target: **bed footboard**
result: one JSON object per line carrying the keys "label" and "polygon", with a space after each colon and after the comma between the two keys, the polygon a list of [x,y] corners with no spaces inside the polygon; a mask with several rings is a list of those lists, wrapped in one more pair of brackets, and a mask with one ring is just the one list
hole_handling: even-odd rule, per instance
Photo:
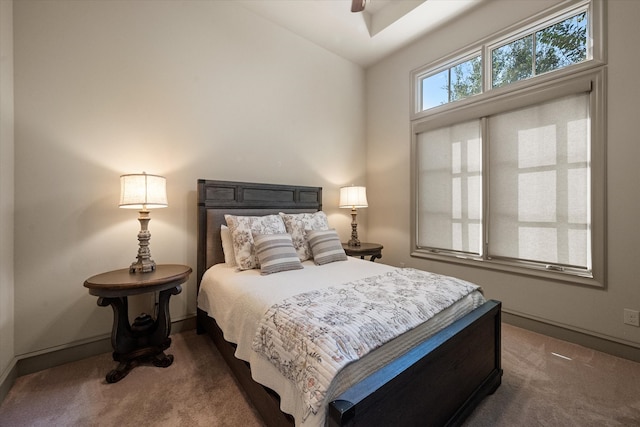
{"label": "bed footboard", "polygon": [[460,425],[485,396],[494,392],[500,385],[502,376],[501,361],[501,302],[491,300],[438,333],[346,391],[330,404],[327,413],[329,426],[449,426]]}
{"label": "bed footboard", "polygon": [[[501,305],[499,301],[490,300],[481,306],[350,388],[329,404],[327,411],[327,426],[455,426],[461,424],[486,395],[493,393],[501,383]],[[293,418],[279,410],[279,399],[275,393],[252,380],[248,364],[234,357],[235,347],[225,341],[217,324],[202,311],[198,310],[198,329],[210,335],[239,383],[265,421],[267,426],[294,426]]]}

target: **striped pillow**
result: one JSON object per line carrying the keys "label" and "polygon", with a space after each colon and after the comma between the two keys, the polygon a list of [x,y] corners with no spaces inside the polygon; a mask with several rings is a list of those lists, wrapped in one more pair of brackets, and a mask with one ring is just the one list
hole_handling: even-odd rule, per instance
{"label": "striped pillow", "polygon": [[337,261],[347,261],[347,256],[343,248],[338,235],[334,228],[329,230],[311,230],[307,231],[307,236],[315,264],[321,265]]}
{"label": "striped pillow", "polygon": [[253,235],[256,254],[260,265],[261,273],[266,275],[283,271],[299,269],[303,268],[296,251],[293,246],[292,240],[290,234],[275,234]]}
{"label": "striped pillow", "polygon": [[312,258],[312,254],[307,239],[305,230],[325,230],[329,229],[328,220],[326,215],[322,210],[314,213],[305,213],[293,214],[279,213],[285,225],[287,233],[291,235],[294,247],[301,261],[304,261]]}

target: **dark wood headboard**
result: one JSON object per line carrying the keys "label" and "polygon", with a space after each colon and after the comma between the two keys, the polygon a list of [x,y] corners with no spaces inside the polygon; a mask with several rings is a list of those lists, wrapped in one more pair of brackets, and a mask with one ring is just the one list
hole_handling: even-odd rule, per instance
{"label": "dark wood headboard", "polygon": [[199,179],[197,183],[198,223],[197,272],[197,279],[198,291],[202,276],[207,269],[213,265],[224,261],[220,233],[221,224],[226,224],[224,214],[258,216],[281,212],[292,213],[313,212],[322,210],[322,187],[316,187],[223,181]]}

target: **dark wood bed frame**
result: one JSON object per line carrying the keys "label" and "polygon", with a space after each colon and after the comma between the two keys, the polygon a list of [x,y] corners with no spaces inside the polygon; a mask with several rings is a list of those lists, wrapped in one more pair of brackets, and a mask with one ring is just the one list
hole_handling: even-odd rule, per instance
{"label": "dark wood bed frame", "polygon": [[[501,384],[501,305],[499,301],[490,300],[475,310],[429,338],[350,388],[328,405],[325,424],[332,426],[446,426],[460,425],[485,396],[494,392]],[[311,187],[205,180],[198,181],[198,240],[197,279],[198,291],[203,274],[210,266],[224,261],[220,237],[220,225],[225,223],[223,214],[250,215],[264,215],[280,212],[295,213],[322,210],[322,187]],[[241,386],[268,426],[281,426],[294,425],[293,417],[280,411],[278,394],[252,380],[249,364],[234,357],[235,346],[225,341],[216,321],[198,308],[198,332],[210,335]]]}

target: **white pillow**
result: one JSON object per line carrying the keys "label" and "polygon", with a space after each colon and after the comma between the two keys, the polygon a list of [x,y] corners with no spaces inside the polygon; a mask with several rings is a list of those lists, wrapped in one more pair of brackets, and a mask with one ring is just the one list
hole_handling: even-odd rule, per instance
{"label": "white pillow", "polygon": [[280,213],[285,225],[287,233],[291,234],[293,245],[299,257],[300,261],[304,261],[313,258],[306,235],[306,231],[311,230],[325,230],[329,229],[328,220],[326,214],[321,211],[313,213],[290,214]]}
{"label": "white pillow", "polygon": [[307,236],[315,264],[321,265],[337,261],[346,261],[348,258],[343,248],[338,235],[334,228],[329,230],[308,231]]}
{"label": "white pillow", "polygon": [[230,266],[236,266],[235,254],[233,246],[233,242],[230,230],[226,225],[222,224],[221,227],[221,239],[223,251],[224,255],[225,263]]}
{"label": "white pillow", "polygon": [[260,265],[261,273],[265,275],[289,270],[302,269],[303,267],[293,246],[291,237],[288,233],[279,234],[253,235],[256,253]]}
{"label": "white pillow", "polygon": [[241,270],[255,269],[260,267],[259,262],[256,257],[254,243],[252,234],[273,234],[286,233],[286,229],[282,220],[279,215],[253,216],[239,216],[226,214],[225,219],[231,233],[237,267]]}

